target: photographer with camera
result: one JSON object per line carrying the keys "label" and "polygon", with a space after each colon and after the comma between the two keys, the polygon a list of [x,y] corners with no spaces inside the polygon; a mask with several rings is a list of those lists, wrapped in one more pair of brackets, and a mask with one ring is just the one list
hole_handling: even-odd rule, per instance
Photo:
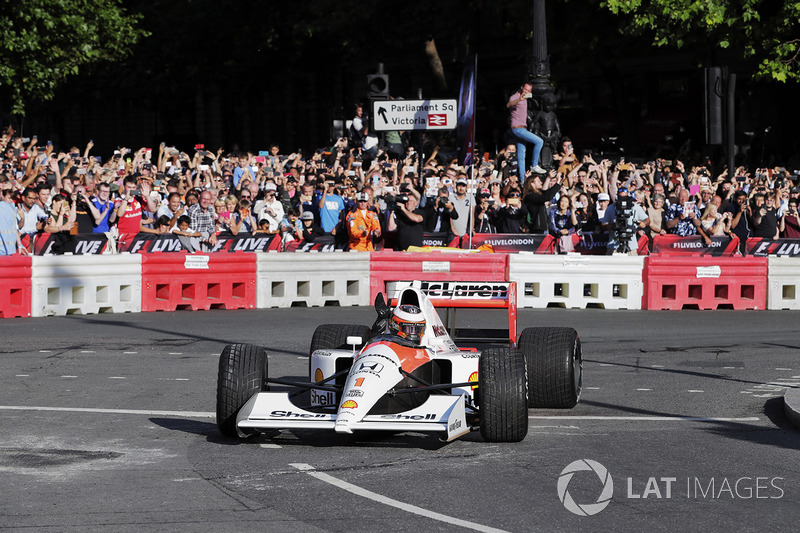
{"label": "photographer with camera", "polygon": [[607,254],[610,255],[616,252],[632,255],[638,255],[638,239],[639,231],[643,232],[649,224],[650,220],[643,207],[629,195],[627,188],[621,186],[617,191],[617,201],[606,209],[600,221],[604,230],[608,232],[609,238],[607,246]]}
{"label": "photographer with camera", "polygon": [[389,215],[387,231],[396,231],[396,235],[394,243],[394,249],[399,252],[405,250],[410,246],[422,246],[425,226],[424,225],[425,218],[423,210],[418,208],[418,200],[416,195],[401,192],[401,193],[395,196],[395,208]]}
{"label": "photographer with camera", "polygon": [[449,243],[453,234],[451,220],[458,219],[459,215],[449,197],[449,190],[447,186],[442,186],[437,191],[437,196],[433,201],[429,198],[424,208],[426,223],[426,230],[429,232],[448,232],[448,241]]}
{"label": "photographer with camera", "polygon": [[476,204],[473,222],[474,233],[497,233],[495,222],[495,218],[497,213],[495,199],[492,197],[489,189],[481,189],[476,196]]}

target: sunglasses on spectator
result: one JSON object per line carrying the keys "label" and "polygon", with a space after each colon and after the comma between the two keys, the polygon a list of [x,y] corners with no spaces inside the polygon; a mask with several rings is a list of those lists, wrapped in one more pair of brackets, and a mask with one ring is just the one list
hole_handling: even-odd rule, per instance
{"label": "sunglasses on spectator", "polygon": [[509,194],[508,197],[511,198],[515,198],[520,197],[520,194]]}

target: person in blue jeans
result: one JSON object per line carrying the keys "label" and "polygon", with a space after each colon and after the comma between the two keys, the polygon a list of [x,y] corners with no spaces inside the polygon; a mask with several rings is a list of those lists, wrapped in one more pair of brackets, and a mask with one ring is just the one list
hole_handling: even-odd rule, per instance
{"label": "person in blue jeans", "polygon": [[532,96],[532,85],[526,82],[521,85],[520,89],[511,96],[507,103],[507,107],[510,111],[510,122],[511,132],[516,141],[519,179],[524,182],[525,176],[526,142],[532,144],[533,148],[531,159],[531,171],[541,174],[546,174],[545,170],[539,166],[539,159],[543,144],[542,138],[529,131],[527,127],[528,101]]}

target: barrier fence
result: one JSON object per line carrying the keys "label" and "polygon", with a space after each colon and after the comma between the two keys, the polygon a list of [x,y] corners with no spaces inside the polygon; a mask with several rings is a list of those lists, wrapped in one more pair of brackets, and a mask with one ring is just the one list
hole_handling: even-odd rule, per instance
{"label": "barrier fence", "polygon": [[701,309],[800,310],[800,257],[732,257],[700,255],[596,256],[454,251],[409,252],[334,252],[330,253],[218,252],[205,254],[169,253],[0,257],[0,318],[56,315],[191,310],[371,305],[378,292],[386,290],[387,282],[420,280],[440,283],[480,281],[513,281],[517,285],[517,308],[544,308],[548,307],[658,310]]}

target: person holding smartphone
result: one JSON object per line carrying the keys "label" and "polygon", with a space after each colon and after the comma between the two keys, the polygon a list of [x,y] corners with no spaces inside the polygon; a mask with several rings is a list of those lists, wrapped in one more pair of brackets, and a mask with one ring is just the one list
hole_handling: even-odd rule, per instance
{"label": "person holding smartphone", "polygon": [[532,96],[532,85],[526,81],[508,100],[507,107],[510,111],[509,119],[511,136],[516,140],[517,164],[517,171],[521,181],[525,179],[526,144],[533,144],[530,170],[541,175],[547,173],[539,164],[539,159],[543,144],[543,139],[529,131],[527,126],[528,108],[528,101]]}
{"label": "person holding smartphone", "polygon": [[798,212],[798,200],[795,198],[790,198],[786,209],[780,220],[780,234],[781,238],[800,239],[800,215]]}

